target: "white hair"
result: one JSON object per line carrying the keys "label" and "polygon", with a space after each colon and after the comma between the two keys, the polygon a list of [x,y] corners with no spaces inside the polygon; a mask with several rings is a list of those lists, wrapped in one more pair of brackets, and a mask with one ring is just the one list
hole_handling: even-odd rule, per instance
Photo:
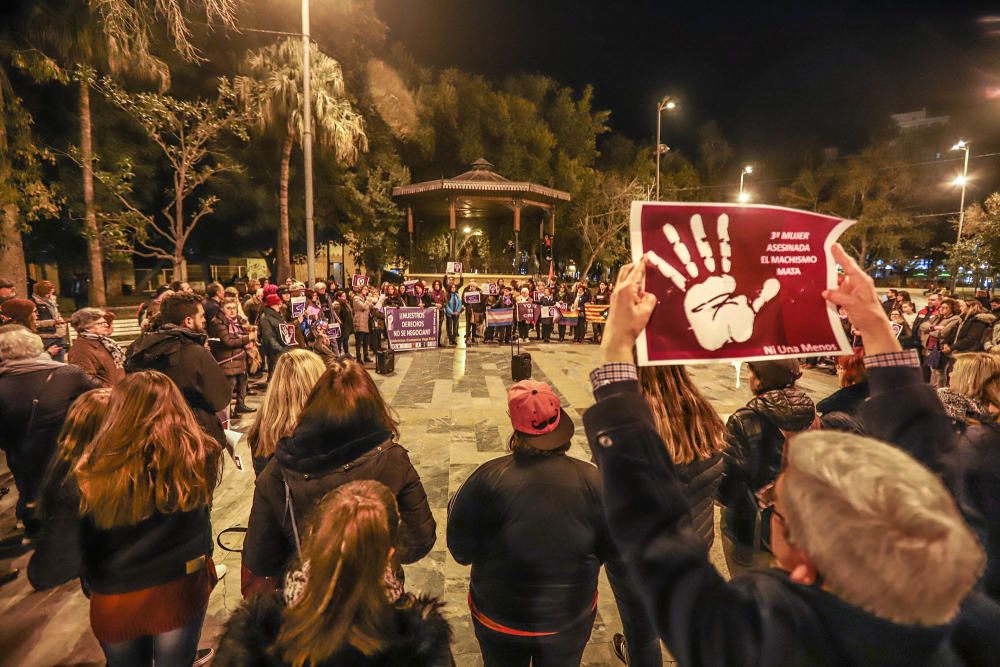
{"label": "white hair", "polygon": [[934,625],[949,622],[982,573],[986,556],[958,510],[954,499],[939,478],[900,449],[873,439],[835,431],[814,431],[791,438],[787,446],[787,466],[781,477],[781,508],[787,528],[787,540],[810,556],[829,591],[851,604],[898,623]]}
{"label": "white hair", "polygon": [[38,358],[42,353],[44,349],[42,340],[39,336],[28,329],[20,325],[13,324],[0,327],[0,361],[9,361]]}

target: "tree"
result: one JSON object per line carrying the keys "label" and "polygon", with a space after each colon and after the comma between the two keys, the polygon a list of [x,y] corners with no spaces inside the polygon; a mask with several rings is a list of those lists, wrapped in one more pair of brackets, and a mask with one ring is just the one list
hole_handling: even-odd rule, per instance
{"label": "tree", "polygon": [[58,201],[54,192],[41,178],[41,166],[50,156],[35,145],[31,132],[31,117],[21,105],[21,101],[15,94],[4,69],[0,66],[0,275],[14,282],[20,295],[27,295],[26,268],[22,237],[28,223],[48,215],[57,215]]}
{"label": "tree", "polygon": [[[946,256],[945,263],[952,277],[959,277],[963,269],[971,269],[974,277],[974,283],[978,285],[978,277],[982,275],[995,275],[997,268],[1000,264],[1000,192],[991,194],[982,204],[975,203],[966,208],[962,240],[944,245]],[[952,221],[957,225],[957,220]]]}
{"label": "tree", "polygon": [[[280,282],[291,275],[288,192],[291,154],[294,143],[302,144],[303,130],[302,50],[300,41],[290,38],[248,54],[244,66],[249,75],[237,77],[234,86],[241,104],[261,131],[274,130],[283,134],[279,190],[280,212],[277,251],[277,275]],[[322,53],[314,43],[311,47],[311,80],[313,127],[317,144],[333,150],[337,160],[354,164],[360,152],[368,150],[364,120],[346,98],[343,76],[339,62]]]}
{"label": "tree", "polygon": [[[84,235],[87,241],[90,276],[88,302],[103,307],[106,301],[102,246],[94,195],[94,155],[89,81],[93,78],[95,70],[116,75],[127,74],[159,82],[161,93],[169,86],[170,74],[166,64],[152,53],[154,31],[165,28],[175,49],[186,60],[196,62],[202,58],[191,40],[191,9],[201,4],[207,22],[235,28],[235,11],[238,0],[139,0],[57,0],[52,2],[34,4],[27,22],[29,34],[42,45],[42,49],[55,57],[56,67],[29,67],[39,81],[54,80],[77,84],[80,140],[79,159],[82,175],[82,200],[84,212]],[[22,63],[28,64],[39,58],[53,60],[31,48],[21,54]],[[48,72],[48,77],[36,76],[40,72]]]}
{"label": "tree", "polygon": [[241,139],[246,139],[245,118],[236,105],[235,95],[229,83],[221,80],[218,99],[187,101],[156,93],[127,93],[107,76],[92,84],[110,101],[136,121],[160,150],[168,163],[173,185],[169,201],[156,215],[145,212],[131,200],[133,172],[131,164],[125,161],[119,174],[97,173],[121,206],[120,210],[100,213],[107,225],[106,236],[118,250],[139,256],[172,261],[176,279],[186,279],[185,245],[197,224],[214,210],[219,198],[214,195],[200,198],[195,212],[185,212],[185,202],[202,186],[219,173],[232,168],[219,148],[219,141],[224,133],[231,132]]}
{"label": "tree", "polygon": [[779,189],[778,197],[782,204],[790,207],[809,210],[815,212],[826,212],[822,209],[828,205],[832,187],[835,181],[836,175],[835,170],[830,165],[823,165],[817,168],[802,168],[791,187],[783,187]]}
{"label": "tree", "polygon": [[649,183],[644,183],[636,179],[626,180],[619,176],[597,173],[593,190],[579,209],[573,222],[574,231],[579,237],[587,259],[580,276],[587,277],[596,261],[607,265],[628,259],[628,227],[630,219],[631,203],[636,200],[647,200],[652,198],[652,189]]}

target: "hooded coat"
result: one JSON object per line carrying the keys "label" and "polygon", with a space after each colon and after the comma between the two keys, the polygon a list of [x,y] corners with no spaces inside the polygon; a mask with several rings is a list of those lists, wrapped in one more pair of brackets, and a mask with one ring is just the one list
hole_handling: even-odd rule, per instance
{"label": "hooded coat", "polygon": [[78,367],[53,361],[45,353],[40,358],[7,361],[0,364],[0,448],[4,451],[19,494],[16,511],[17,517],[23,521],[28,517],[28,505],[37,499],[44,474],[56,446],[57,438],[71,404],[82,394],[99,386]]}
{"label": "hooded coat", "polygon": [[[395,633],[384,638],[386,647],[373,655],[365,656],[352,647],[344,648],[326,661],[313,667],[449,667],[453,664],[450,650],[451,630],[440,611],[441,603],[432,597],[405,595],[394,605]],[[283,597],[278,593],[271,592],[255,596],[232,615],[221,638],[213,664],[216,667],[286,667],[287,663],[278,654],[275,645],[280,632],[285,604]]]}
{"label": "hooded coat", "polygon": [[750,400],[747,405],[731,415],[727,423],[727,441],[725,475],[720,489],[719,500],[724,505],[728,531],[734,540],[742,544],[752,545],[757,508],[753,494],[774,480],[780,471],[785,434],[809,430],[817,413],[813,401],[807,394],[793,386],[764,392]]}
{"label": "hooded coat", "polygon": [[992,329],[997,318],[989,313],[977,313],[975,316],[962,318],[955,332],[951,348],[951,353],[972,352],[983,351],[985,342],[992,341]]}
{"label": "hooded coat", "polygon": [[222,425],[216,413],[229,406],[232,392],[229,382],[213,356],[205,346],[206,335],[167,323],[157,331],[141,335],[129,348],[125,364],[126,373],[150,370],[159,371],[171,378],[180,390],[203,430],[212,437],[225,449],[229,448]]}
{"label": "hooded coat", "polygon": [[295,552],[294,529],[301,529],[310,511],[328,492],[348,482],[367,479],[381,482],[393,492],[399,505],[401,524],[399,543],[396,547],[397,558],[404,564],[417,561],[430,551],[436,539],[436,524],[431,512],[423,485],[404,448],[393,441],[391,433],[384,430],[362,435],[340,436],[336,433],[312,432],[297,429],[293,436],[279,440],[273,458],[257,478],[243,552],[244,576],[254,583],[254,579],[281,577]]}

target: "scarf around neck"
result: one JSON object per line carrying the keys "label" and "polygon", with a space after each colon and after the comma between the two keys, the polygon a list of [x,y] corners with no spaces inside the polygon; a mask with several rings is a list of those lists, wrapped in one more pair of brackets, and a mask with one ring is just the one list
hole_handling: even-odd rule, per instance
{"label": "scarf around neck", "polygon": [[125,353],[117,343],[117,342],[108,336],[101,335],[90,332],[83,332],[79,334],[81,338],[91,341],[95,341],[101,344],[108,352],[111,356],[114,362],[116,368],[123,368],[125,360]]}

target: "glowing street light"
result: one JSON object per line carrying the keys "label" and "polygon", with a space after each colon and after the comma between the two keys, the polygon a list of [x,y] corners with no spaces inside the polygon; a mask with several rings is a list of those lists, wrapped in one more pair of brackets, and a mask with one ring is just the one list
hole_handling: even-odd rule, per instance
{"label": "glowing street light", "polygon": [[753,169],[752,165],[746,165],[742,170],[740,174],[740,180],[738,200],[741,203],[746,203],[750,201],[750,194],[744,191],[744,177],[753,173]]}
{"label": "glowing street light", "polygon": [[656,160],[655,197],[658,202],[660,199],[660,163],[661,155],[671,150],[661,142],[661,128],[662,114],[664,110],[673,110],[677,108],[677,103],[668,95],[663,98],[657,105],[657,124],[656,147]]}
{"label": "glowing street light", "polygon": [[968,178],[965,176],[957,176],[952,182],[953,185],[960,187],[966,186],[968,182]]}
{"label": "glowing street light", "polygon": [[463,233],[468,234],[469,234],[473,231],[472,230],[470,226],[464,226],[463,229]]}
{"label": "glowing street light", "polygon": [[[961,150],[965,152],[964,159],[963,173],[953,181],[954,185],[961,187],[960,210],[960,214],[957,235],[957,242],[961,241],[964,223],[965,209],[964,204],[966,193],[966,189],[968,182],[968,168],[970,149],[970,143],[964,140],[959,140],[950,150]],[[953,275],[951,287],[953,291],[956,284],[957,277]]]}

